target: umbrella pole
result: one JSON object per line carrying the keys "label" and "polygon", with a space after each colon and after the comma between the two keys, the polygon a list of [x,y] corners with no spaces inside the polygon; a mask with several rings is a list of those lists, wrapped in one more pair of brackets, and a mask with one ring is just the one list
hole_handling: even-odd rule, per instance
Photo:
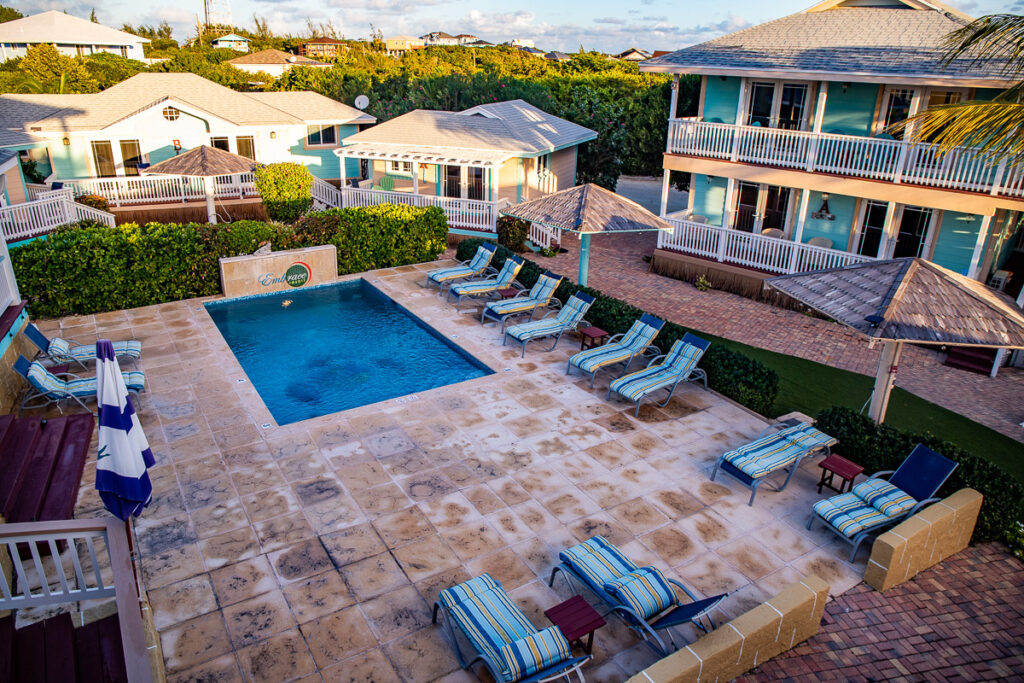
{"label": "umbrella pole", "polygon": [[879,423],[884,422],[889,400],[894,383],[903,342],[891,341],[883,344],[881,352],[869,409],[869,417]]}
{"label": "umbrella pole", "polygon": [[580,251],[578,277],[578,285],[587,287],[589,264],[590,242],[591,234],[580,234]]}
{"label": "umbrella pole", "polygon": [[207,217],[210,224],[217,224],[217,217],[214,202],[214,179],[208,176],[203,178],[206,201]]}

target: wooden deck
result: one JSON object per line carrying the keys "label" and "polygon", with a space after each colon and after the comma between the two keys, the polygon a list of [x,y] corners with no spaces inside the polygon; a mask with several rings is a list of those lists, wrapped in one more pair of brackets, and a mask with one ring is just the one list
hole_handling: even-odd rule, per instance
{"label": "wooden deck", "polygon": [[119,620],[116,614],[75,629],[69,614],[64,613],[19,629],[15,629],[14,617],[10,616],[0,619],[0,681],[70,682],[77,681],[96,683],[120,682],[128,680],[123,653]]}

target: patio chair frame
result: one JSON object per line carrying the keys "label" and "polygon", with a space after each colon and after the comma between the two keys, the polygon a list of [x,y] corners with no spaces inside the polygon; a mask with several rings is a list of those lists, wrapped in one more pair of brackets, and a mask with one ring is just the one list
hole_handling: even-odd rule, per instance
{"label": "patio chair frame", "polygon": [[[33,323],[29,322],[25,327],[24,334],[38,349],[32,360],[47,359],[55,364],[75,363],[84,370],[88,367],[85,362],[72,356],[67,358],[55,358],[49,354],[49,347],[52,340],[36,327]],[[127,355],[117,356],[120,362],[130,361],[133,367],[138,367],[137,359],[133,356]],[[69,337],[61,337],[75,347],[86,345],[78,340]]]}
{"label": "patio chair frame", "polygon": [[541,276],[559,280],[554,288],[550,297],[542,306],[539,301],[527,296],[518,296],[500,301],[506,303],[518,301],[537,301],[533,307],[527,310],[500,315],[489,313],[490,309],[488,304],[483,305],[479,322],[484,325],[491,321],[502,323],[501,331],[503,335],[509,322],[529,313],[528,320],[532,320],[539,308],[546,308],[550,311],[559,311],[563,304],[554,294],[564,278],[549,271],[545,271]]}
{"label": "patio chair frame", "polygon": [[[28,377],[28,371],[31,363],[22,356],[18,356],[12,368],[28,382],[28,387],[23,394],[18,407],[18,417],[27,409],[31,410],[46,407],[54,404],[62,415],[63,413],[62,402],[71,399],[88,412],[93,412],[81,397],[68,392],[58,398],[55,391],[39,391]],[[81,379],[83,378],[70,372],[50,373],[60,379]],[[130,387],[127,391],[137,395],[139,391]],[[46,399],[31,406],[30,404],[37,399]],[[95,393],[91,396],[95,400]]]}
{"label": "patio chair frame", "polygon": [[[684,377],[682,373],[670,384],[660,387],[647,394],[642,395],[634,401],[635,405],[635,416],[638,416],[642,401],[652,393],[661,389],[668,388],[668,394],[662,403],[654,403],[658,407],[666,407],[680,383],[702,381],[706,391],[708,387],[706,370],[694,366]],[[697,346],[701,349],[701,356],[711,343],[687,332],[682,339],[687,343],[694,345],[691,340],[699,340],[703,346]],[[666,353],[652,358],[645,368],[649,368],[657,362],[665,358],[670,354]],[[610,401],[612,392],[610,385],[605,401]],[[619,378],[627,376],[623,374]]]}
{"label": "patio chair frame", "polygon": [[[511,338],[512,342],[520,344],[522,348],[521,357],[525,357],[526,346],[530,342],[554,337],[554,341],[550,347],[543,350],[546,352],[554,351],[563,335],[567,332],[575,332],[581,327],[588,327],[593,324],[585,319],[581,318],[575,324],[562,326],[557,333],[551,333],[542,335],[521,341],[513,337],[503,328],[504,333],[502,346],[506,345]],[[538,320],[544,320],[552,316],[557,316],[561,311],[561,304],[558,310],[551,310]],[[586,303],[588,307],[593,304],[594,298],[582,293],[575,293],[573,297],[581,298],[580,295],[590,299],[588,303],[585,299],[581,299]]]}
{"label": "patio chair frame", "polygon": [[[654,344],[649,345],[635,352],[625,359],[600,366],[592,372],[588,373],[581,370],[584,375],[591,375],[590,388],[594,387],[597,373],[604,369],[609,369],[617,365],[622,364],[622,370],[616,378],[624,376],[635,358],[640,357],[654,358],[662,355],[660,348]],[[593,348],[603,348],[615,343],[624,337],[627,333],[619,333],[611,336],[603,346]],[[664,322],[645,313],[640,318],[641,323],[644,319],[657,320],[662,323],[657,332],[663,328]],[[571,375],[574,366],[570,357],[567,366],[567,375]]]}
{"label": "patio chair frame", "polygon": [[[953,465],[934,489],[931,496],[920,500],[909,510],[867,529],[863,530],[852,537],[844,535],[830,523],[825,522],[825,527],[842,540],[852,546],[848,559],[853,564],[860,545],[865,541],[878,535],[914,515],[926,506],[939,502],[943,498],[934,496],[942,487],[958,466],[956,462],[950,461]],[[898,470],[882,470],[871,475],[868,479],[883,479],[891,482],[892,477]],[[904,460],[904,464],[920,449],[939,455],[921,444],[917,444],[908,456]],[[820,517],[813,509],[805,527],[810,530],[814,521]]]}
{"label": "patio chair frame", "polygon": [[471,659],[467,659],[462,651],[457,634],[452,626],[453,622],[458,623],[450,614],[448,610],[440,601],[436,601],[433,606],[432,615],[432,624],[437,624],[439,611],[443,616],[442,623],[443,632],[455,651],[457,660],[462,669],[467,669],[479,661],[483,663],[495,681],[507,683],[544,683],[563,678],[568,682],[570,674],[575,673],[581,683],[586,683],[580,670],[582,666],[592,659],[592,654],[581,657],[571,657],[564,661],[541,670],[527,677],[510,681],[502,675],[500,667],[491,657],[484,653],[476,651],[476,656]]}
{"label": "patio chair frame", "polygon": [[[462,312],[462,302],[467,299],[471,299],[475,302],[482,302],[484,306],[491,301],[501,299],[496,290],[482,295],[459,295],[455,302],[457,312]],[[501,271],[491,266],[487,267],[495,272],[481,278],[469,278],[466,282],[481,282],[496,281],[499,276]],[[520,297],[521,293],[530,289],[523,285],[518,281],[517,277],[510,282],[506,288],[519,290],[516,297]],[[454,282],[448,288],[448,293],[445,301],[451,302],[452,293]],[[517,259],[520,257],[510,256],[509,259]]]}
{"label": "patio chair frame", "polygon": [[[674,628],[689,622],[705,633],[709,633],[717,627],[709,612],[719,605],[729,594],[723,594],[711,599],[703,599],[698,597],[680,581],[669,577],[664,577],[669,583],[682,591],[694,603],[676,604],[648,620],[643,619],[635,610],[615,600],[605,590],[597,590],[573,568],[563,561],[554,567],[549,578],[549,587],[553,587],[556,574],[561,571],[571,594],[582,594],[578,587],[583,587],[596,595],[609,609],[600,616],[604,617],[613,614],[619,616],[638,637],[660,657],[666,656],[678,648],[673,633]],[[709,602],[692,615],[683,610],[690,604],[699,603],[703,601]],[[672,650],[667,648],[663,639],[657,634],[659,630],[666,631]],[[673,613],[677,613],[675,619],[671,618]]]}
{"label": "patio chair frame", "polygon": [[[473,279],[473,278],[482,279],[492,275],[497,275],[498,271],[490,264],[496,251],[497,245],[493,243],[485,242],[478,247],[478,249],[488,249],[491,253],[491,258],[486,267],[482,270],[480,275],[476,275],[472,274],[460,277],[452,278],[438,283],[432,280],[429,272],[423,287],[428,288],[433,284],[438,284],[438,296],[444,296],[444,289],[446,285],[450,288],[456,282]],[[474,252],[470,258],[459,262],[450,268],[455,268],[461,266],[468,267],[478,252]],[[447,270],[448,268],[442,268],[436,270]]]}
{"label": "patio chair frame", "polygon": [[[815,455],[821,449],[826,457],[831,453],[831,446],[816,446],[804,450],[791,465],[769,473],[757,478],[751,477],[724,459],[729,450],[724,453],[717,459],[709,480],[714,481],[720,469],[751,490],[748,506],[752,506],[760,485],[778,472],[789,470],[781,486],[776,486],[775,491],[779,492],[785,489],[796,472],[804,458]],[[801,421],[792,419],[769,425],[748,443],[754,442],[768,435],[774,430],[782,431],[784,429],[798,425]]]}

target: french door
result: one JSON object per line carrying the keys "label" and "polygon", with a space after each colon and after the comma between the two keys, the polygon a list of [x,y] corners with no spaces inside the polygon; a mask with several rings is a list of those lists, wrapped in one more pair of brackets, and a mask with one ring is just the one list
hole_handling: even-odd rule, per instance
{"label": "french door", "polygon": [[139,175],[139,164],[143,162],[139,141],[137,140],[121,140],[119,143],[121,153],[123,170],[126,176],[135,176]]}
{"label": "french door", "polygon": [[443,184],[443,196],[457,198],[461,197],[461,167],[454,165],[447,165],[444,167]]}
{"label": "french door", "polygon": [[97,177],[111,177],[116,176],[116,167],[112,147],[110,141],[91,141],[91,147],[95,169]]}
{"label": "french door", "polygon": [[747,110],[747,125],[795,130],[800,130],[806,127],[808,111],[807,107],[809,88],[807,83],[789,83],[778,81],[753,81],[750,85],[750,91]]}
{"label": "french door", "polygon": [[776,229],[785,231],[789,215],[791,192],[790,188],[752,183],[744,181],[738,181],[735,202],[733,228],[737,230],[760,233],[767,229]]}
{"label": "french door", "polygon": [[893,219],[896,226],[895,234],[891,238],[886,235],[886,223],[887,203],[873,200],[865,201],[862,216],[857,252],[863,255],[881,258],[922,257],[928,252],[932,236],[936,213],[933,209],[913,206],[895,206]]}

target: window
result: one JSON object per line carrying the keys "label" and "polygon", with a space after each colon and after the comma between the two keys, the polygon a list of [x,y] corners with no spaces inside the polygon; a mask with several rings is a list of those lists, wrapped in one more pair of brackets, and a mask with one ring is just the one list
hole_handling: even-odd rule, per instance
{"label": "window", "polygon": [[884,233],[887,208],[887,203],[873,200],[866,203],[858,248],[858,254],[874,257],[879,255],[879,250],[882,243]]}
{"label": "window", "polygon": [[307,144],[310,146],[318,146],[333,145],[337,144],[336,130],[334,125],[311,125],[307,127]]}
{"label": "window", "polygon": [[116,170],[110,141],[92,141],[91,146],[95,169],[97,177],[112,177],[116,175]]}
{"label": "window", "polygon": [[86,47],[81,45],[77,45],[75,49],[76,49],[76,54],[78,57],[82,57],[86,56]]}
{"label": "window", "polygon": [[545,178],[550,172],[550,154],[546,154],[536,158],[537,174],[539,178]]}
{"label": "window", "polygon": [[387,161],[387,173],[406,175],[411,175],[413,171],[413,166],[412,162],[396,161]]}
{"label": "window", "polygon": [[229,137],[210,137],[210,143],[212,147],[226,151],[230,151]]}
{"label": "window", "polygon": [[802,129],[807,111],[808,83],[751,82],[747,115],[747,126],[775,127],[792,130]]}
{"label": "window", "polygon": [[[889,91],[884,106],[885,106],[882,124],[883,130],[887,130],[889,126],[905,120],[910,117],[914,98],[914,90],[910,89],[894,89]],[[893,134],[896,138],[902,138],[902,133],[898,132]]]}
{"label": "window", "polygon": [[236,146],[237,154],[255,161],[255,155],[254,140],[253,136],[238,136],[236,139]]}
{"label": "window", "polygon": [[142,159],[139,142],[138,140],[123,140],[119,142],[125,175],[131,176],[135,176],[139,175],[139,164],[142,163]]}
{"label": "window", "polygon": [[485,191],[484,178],[484,169],[479,167],[471,167],[467,169],[467,180],[468,182],[467,195],[469,199],[478,200],[483,200]]}
{"label": "window", "polygon": [[180,111],[176,108],[171,106],[167,106],[162,110],[162,114],[165,119],[171,122],[177,121],[180,116]]}
{"label": "window", "polygon": [[127,46],[120,46],[119,49],[121,56],[121,57],[126,58],[128,57],[128,50]]}

